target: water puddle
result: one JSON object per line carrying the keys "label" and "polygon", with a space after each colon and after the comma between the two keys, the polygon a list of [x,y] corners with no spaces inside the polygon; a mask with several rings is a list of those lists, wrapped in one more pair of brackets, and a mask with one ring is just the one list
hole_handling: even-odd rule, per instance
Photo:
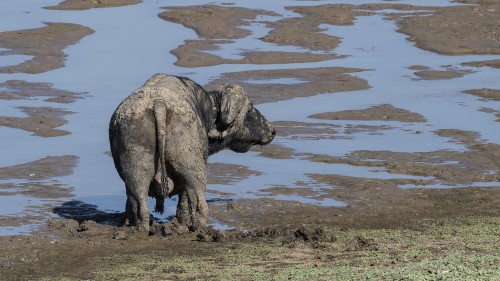
{"label": "water puddle", "polygon": [[[108,154],[109,149],[107,129],[110,116],[121,100],[144,83],[154,73],[161,72],[188,76],[200,84],[204,84],[226,72],[274,69],[337,67],[359,68],[366,70],[352,75],[368,81],[371,89],[331,94],[327,93],[314,96],[258,105],[258,109],[271,121],[294,121],[315,124],[334,124],[338,133],[331,137],[277,137],[274,142],[291,149],[297,154],[320,154],[342,157],[359,150],[404,152],[465,151],[467,146],[434,133],[441,129],[453,129],[478,132],[482,141],[499,144],[500,132],[494,114],[482,112],[481,108],[500,108],[500,101],[486,101],[462,92],[467,89],[484,88],[499,88],[498,81],[500,70],[489,68],[473,68],[460,65],[465,62],[500,58],[500,56],[444,56],[418,49],[396,30],[395,22],[385,19],[386,14],[400,11],[384,10],[370,16],[357,17],[353,26],[321,25],[326,34],[342,37],[342,42],[334,52],[343,57],[321,62],[259,65],[249,64],[226,64],[207,67],[183,68],[174,65],[175,57],[169,53],[188,39],[198,39],[194,31],[158,18],[162,6],[187,5],[184,1],[145,1],[141,4],[115,8],[78,11],[61,11],[45,10],[40,7],[58,4],[59,0],[34,0],[24,1],[9,0],[0,2],[0,31],[16,30],[41,27],[43,22],[72,22],[92,28],[96,32],[64,50],[67,55],[65,67],[36,75],[17,73],[0,75],[0,82],[11,80],[52,83],[55,88],[78,92],[88,92],[90,96],[72,103],[63,105],[31,100],[11,100],[0,104],[2,116],[23,117],[17,106],[56,106],[77,113],[66,117],[68,123],[60,128],[70,131],[71,135],[53,138],[32,137],[31,133],[0,126],[1,167],[16,165],[49,156],[74,155],[79,156],[79,163],[72,175],[57,178],[58,183],[74,189],[72,200],[95,205],[97,210],[107,213],[123,212],[125,205],[124,187]],[[207,200],[212,204],[229,198],[219,196],[217,192],[229,193],[231,199],[264,197],[279,200],[290,200],[312,205],[344,207],[348,204],[334,198],[323,198],[322,190],[335,187],[313,184],[307,174],[329,174],[361,178],[430,180],[432,177],[390,173],[387,169],[339,164],[316,163],[296,157],[289,159],[273,159],[261,157],[256,153],[238,154],[225,151],[211,157],[208,161],[240,165],[261,172],[230,185],[213,184],[208,186]],[[320,120],[309,117],[318,113],[368,108],[382,103],[421,114],[427,122]],[[258,39],[271,31],[262,21],[277,21],[282,17],[262,17],[245,28],[252,31],[252,35],[229,44],[220,44],[218,50],[206,52],[230,59],[241,59],[242,52],[257,51],[304,52],[303,48],[266,43]],[[0,196],[0,217],[22,216],[30,212],[30,206],[42,206],[46,201],[23,195]],[[319,5],[316,1],[238,1],[233,6],[271,10],[289,18],[299,16],[284,7]],[[473,72],[452,80],[419,80],[410,66],[423,65],[434,70],[468,70]],[[306,81],[294,78],[265,79],[247,79],[248,83],[264,85],[271,84],[301,84]],[[0,235],[18,234],[32,228],[23,225],[14,227],[0,225]],[[26,61],[28,56],[0,56],[0,67]],[[175,214],[176,199],[166,201],[166,213],[156,218],[164,221]],[[440,6],[455,5],[448,1],[418,0],[418,6]],[[384,126],[385,130],[349,132],[350,127],[357,126]],[[448,188],[450,183],[439,183],[427,186],[403,185],[400,188]],[[284,194],[273,194],[272,187],[284,187],[301,191]],[[465,184],[467,186],[495,186],[495,182]],[[386,1],[356,1],[357,4],[386,3]],[[206,4],[201,1],[189,1],[189,5]],[[397,4],[415,4],[416,1],[406,0]],[[302,189],[310,189],[312,194],[304,196]],[[330,1],[327,3],[342,3],[346,1]],[[214,1],[219,5],[225,1]]]}
{"label": "water puddle", "polygon": [[[253,170],[261,172],[262,174],[251,176],[247,179],[230,185],[213,184],[208,186],[208,190],[226,193],[230,193],[232,198],[261,198],[264,196],[278,200],[290,200],[302,203],[324,206],[346,206],[345,202],[338,201],[333,198],[321,198],[321,189],[326,188],[335,188],[328,185],[315,186],[314,184],[308,184],[306,188],[302,184],[312,182],[308,174],[322,174],[339,175],[351,177],[374,178],[382,179],[386,180],[391,179],[403,179],[426,180],[433,179],[430,177],[426,177],[388,173],[386,169],[379,167],[369,167],[355,166],[344,164],[332,164],[318,163],[300,159],[288,159],[284,160],[276,159],[271,159],[260,157],[258,153],[252,152],[248,152],[245,156],[245,160],[244,165]],[[275,186],[283,186],[290,189],[307,188],[311,190],[311,196],[302,196],[294,194],[284,195],[265,195]],[[228,151],[224,151],[211,157],[209,161],[219,162],[223,161],[230,164],[242,165],[241,159],[234,158],[227,154],[233,153]]]}
{"label": "water puddle", "polygon": [[[20,64],[33,58],[32,56],[20,55],[9,55],[5,56],[1,56],[2,59],[0,59],[0,67],[1,67]],[[1,54],[1,49],[0,52]]]}

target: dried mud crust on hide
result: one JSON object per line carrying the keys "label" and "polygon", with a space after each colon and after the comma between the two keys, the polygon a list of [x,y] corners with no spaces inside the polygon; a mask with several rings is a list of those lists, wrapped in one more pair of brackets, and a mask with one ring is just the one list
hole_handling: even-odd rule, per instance
{"label": "dried mud crust on hide", "polygon": [[55,10],[83,10],[95,8],[102,8],[117,7],[130,5],[137,4],[142,2],[142,0],[65,0],[54,6],[45,7],[46,9]]}
{"label": "dried mud crust on hide", "polygon": [[66,55],[62,50],[68,46],[75,44],[83,38],[93,33],[92,29],[77,24],[67,23],[45,23],[46,26],[39,28],[20,30],[0,32],[0,48],[4,48],[8,50],[1,50],[0,55],[20,55],[33,56],[33,58],[17,65],[5,66],[0,67],[0,73],[25,73],[34,74],[41,73],[63,67]]}
{"label": "dried mud crust on hide", "polygon": [[159,73],[150,78],[142,87],[131,94],[118,106],[111,118],[109,128],[109,137],[113,159],[118,173],[125,183],[127,196],[126,209],[129,224],[144,230],[149,230],[150,217],[147,200],[148,195],[156,198],[155,212],[164,213],[164,197],[178,195],[179,200],[177,205],[176,216],[180,223],[193,229],[205,225],[208,217],[208,208],[205,198],[207,180],[206,165],[208,156],[227,148],[235,152],[245,153],[254,145],[266,145],[273,140],[276,132],[265,118],[252,104],[245,90],[241,86],[224,84],[209,93],[191,79]]}

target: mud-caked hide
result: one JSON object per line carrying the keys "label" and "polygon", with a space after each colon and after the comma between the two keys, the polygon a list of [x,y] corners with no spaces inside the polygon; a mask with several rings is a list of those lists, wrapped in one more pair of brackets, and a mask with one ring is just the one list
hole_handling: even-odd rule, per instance
{"label": "mud-caked hide", "polygon": [[149,229],[149,209],[147,203],[147,195],[156,197],[157,201],[155,211],[163,212],[164,197],[168,196],[179,195],[176,217],[179,221],[194,227],[207,221],[208,209],[204,196],[206,183],[206,160],[209,155],[226,148],[239,152],[246,152],[255,144],[265,145],[273,140],[275,132],[270,123],[253,106],[243,88],[236,85],[222,85],[209,93],[190,79],[162,74],[157,74],[147,81],[144,86],[134,92],[123,101],[114,112],[110,121],[109,134],[112,155],[117,171],[125,183],[127,196],[126,210],[129,224],[138,226],[143,229]]}

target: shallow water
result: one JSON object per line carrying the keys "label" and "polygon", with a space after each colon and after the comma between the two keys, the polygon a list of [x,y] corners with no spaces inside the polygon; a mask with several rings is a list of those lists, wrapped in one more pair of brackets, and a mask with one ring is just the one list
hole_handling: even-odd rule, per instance
{"label": "shallow water", "polygon": [[[19,64],[24,62],[33,58],[32,56],[20,55],[6,55],[8,56],[3,56],[2,60],[0,62],[0,67],[8,66],[13,65]],[[1,49],[0,52],[1,54]]]}
{"label": "shallow water", "polygon": [[[368,69],[353,75],[367,80],[371,88],[367,90],[314,96],[259,105],[259,110],[271,121],[300,121],[335,124],[339,133],[332,139],[316,139],[277,137],[274,141],[298,152],[342,156],[357,150],[388,150],[402,152],[420,152],[442,150],[465,150],[464,146],[433,134],[437,129],[459,129],[479,132],[483,140],[497,144],[500,139],[500,131],[494,115],[478,111],[481,107],[500,108],[500,102],[487,101],[462,93],[463,90],[484,87],[499,88],[498,78],[500,71],[489,68],[471,68],[460,66],[462,62],[500,58],[500,56],[444,56],[418,49],[406,40],[406,36],[395,32],[395,22],[384,20],[384,10],[373,16],[358,17],[353,26],[321,26],[327,29],[326,33],[342,37],[342,44],[333,52],[347,57],[322,62],[275,65],[221,65],[208,67],[186,68],[174,66],[175,57],[168,52],[188,39],[196,39],[196,33],[179,25],[169,23],[157,17],[161,6],[204,4],[204,1],[146,1],[142,4],[124,7],[78,11],[51,11],[40,8],[56,4],[58,0],[31,1],[3,0],[0,4],[0,31],[42,27],[42,22],[71,22],[90,27],[96,32],[64,50],[67,55],[66,67],[40,74],[0,74],[0,82],[16,79],[54,84],[55,88],[78,92],[88,92],[90,96],[67,105],[53,104],[40,101],[2,100],[0,106],[1,116],[23,116],[16,106],[57,106],[77,113],[66,117],[69,123],[60,128],[72,132],[69,136],[50,138],[33,137],[30,133],[0,126],[0,167],[20,164],[48,156],[75,155],[79,157],[79,162],[72,175],[49,180],[74,189],[75,200],[96,205],[101,211],[123,211],[125,203],[123,184],[116,172],[111,159],[106,153],[109,149],[107,130],[110,115],[121,100],[147,80],[153,74],[159,72],[188,76],[202,85],[226,72],[265,69],[304,68],[332,66]],[[334,198],[320,199],[321,188],[336,188],[330,186],[314,184],[306,174],[317,173],[384,179],[396,178],[427,179],[403,174],[392,174],[380,168],[359,167],[342,164],[321,164],[299,159],[271,159],[260,157],[257,153],[237,154],[226,151],[212,157],[209,161],[247,166],[263,174],[228,185],[208,185],[209,190],[231,193],[233,198],[252,198],[269,197],[279,200],[295,200],[303,203],[341,207],[347,204]],[[323,112],[360,109],[385,103],[419,113],[428,120],[423,123],[368,121],[329,121],[312,119],[307,116]],[[230,59],[239,59],[242,51],[279,51],[300,52],[304,49],[290,46],[279,46],[257,40],[270,30],[261,23],[254,23],[247,28],[254,34],[230,44],[220,44],[221,49],[210,52]],[[33,207],[54,201],[36,199],[21,195],[0,197],[0,216],[25,215],[33,211]],[[451,80],[419,80],[408,67],[421,64],[439,70],[446,66],[476,72]],[[236,6],[271,10],[289,17],[298,16],[284,6],[324,4],[313,1],[261,1],[234,1]],[[273,196],[263,190],[276,186],[303,188],[298,182],[308,182],[312,196],[302,197],[295,194]],[[390,126],[376,134],[368,132],[347,133],[348,126],[359,125]],[[300,79],[286,78],[270,80],[247,80],[255,84],[278,83],[303,83]],[[31,228],[23,225],[19,227],[0,227],[0,235],[29,232]],[[450,5],[447,0],[409,1],[397,3],[439,6]],[[25,56],[0,56],[0,67],[25,60]],[[165,219],[175,213],[176,200],[167,200],[166,213],[159,219]],[[208,193],[207,200],[218,201],[220,196]],[[450,187],[444,183],[427,187],[432,188]],[[278,20],[280,17],[263,17],[258,20]],[[356,4],[386,2],[374,1],[356,1]],[[347,1],[328,1],[328,3],[342,3]],[[488,183],[472,183],[478,186]]]}

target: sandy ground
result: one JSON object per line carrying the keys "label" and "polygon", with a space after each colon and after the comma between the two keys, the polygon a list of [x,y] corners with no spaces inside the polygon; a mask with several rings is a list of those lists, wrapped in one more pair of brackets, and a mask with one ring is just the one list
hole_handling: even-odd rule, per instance
{"label": "sandy ground", "polygon": [[[500,216],[499,187],[482,188],[469,186],[475,182],[500,182],[500,145],[483,142],[473,131],[439,130],[437,134],[468,147],[464,152],[438,151],[423,153],[399,153],[387,151],[356,151],[344,157],[334,157],[326,155],[304,155],[276,144],[254,149],[263,156],[283,159],[300,157],[304,162],[341,163],[385,169],[390,172],[432,177],[427,180],[357,178],[325,174],[309,174],[311,180],[336,188],[325,189],[274,187],[265,191],[269,194],[303,194],[317,199],[334,198],[346,202],[347,207],[323,207],[295,202],[266,199],[210,202],[211,216],[224,224],[243,227],[251,232],[203,230],[197,233],[188,233],[184,227],[173,224],[156,225],[150,238],[127,228],[118,228],[100,223],[105,222],[119,225],[123,218],[121,214],[106,214],[73,201],[53,211],[64,219],[52,220],[46,227],[30,236],[0,237],[0,280],[32,280],[44,277],[65,276],[73,278],[89,278],[89,272],[99,266],[97,261],[118,256],[158,254],[158,244],[164,257],[186,254],[193,256],[207,256],[220,246],[216,243],[201,244],[195,241],[226,241],[244,243],[270,237],[279,243],[302,236],[318,227],[412,229],[425,227],[425,223],[445,218]],[[230,60],[202,52],[248,35],[248,31],[236,27],[258,20],[258,15],[275,16],[273,12],[240,8],[229,5],[221,6],[168,7],[159,15],[162,19],[182,24],[196,31],[200,39],[187,41],[172,52],[178,59],[176,64],[188,67],[206,66],[227,63],[285,63],[327,60],[337,57],[335,50],[340,38],[323,34],[319,24],[351,25],[355,16],[368,15],[370,11],[389,8],[396,10],[390,18],[396,19],[401,32],[423,49],[442,54],[498,54],[500,49],[498,29],[500,5],[490,1],[466,1],[480,5],[440,8],[407,6],[394,4],[354,6],[350,5],[320,5],[312,7],[288,7],[301,16],[268,24],[273,30],[261,40],[277,44],[299,46],[311,51],[300,53],[268,53],[261,51],[244,51],[242,59]],[[268,70],[228,73],[209,84],[208,89],[219,83],[237,83],[246,88],[255,104],[314,95],[325,92],[339,92],[368,89],[368,82],[352,75],[364,69],[331,68]],[[18,54],[34,56],[23,64],[1,67],[0,72],[39,73],[64,66],[64,48],[91,34],[92,30],[86,27],[65,23],[47,23],[46,27],[0,33],[1,55]],[[51,84],[8,81],[0,85],[0,99],[44,99],[48,106],[19,108],[27,117],[0,116],[0,125],[29,131],[38,136],[55,137],[71,133],[56,128],[66,123],[64,116],[72,113],[52,105],[73,102],[85,95],[52,88]],[[0,185],[0,195],[27,194],[36,197],[59,199],[72,196],[69,189],[58,184],[56,178],[70,174],[78,161],[75,156],[45,158],[18,166],[0,168],[0,180],[14,182]],[[387,104],[354,111],[330,112],[311,116],[320,120],[367,120],[413,122],[426,122],[422,116]],[[335,124],[312,128],[306,123],[281,121],[275,123],[279,135],[290,137],[337,137]],[[210,165],[210,183],[228,183],[258,173],[245,167],[215,163]],[[140,1],[98,1],[66,1],[49,9],[89,9],[133,4]],[[419,79],[448,79],[469,74],[461,70],[434,70],[424,66],[412,66]],[[488,100],[499,100],[499,89],[477,88],[466,92]],[[295,84],[249,84],[246,80],[294,78],[302,82]],[[453,189],[424,189],[417,186],[424,184],[441,183],[464,187]],[[376,133],[391,126],[352,126],[351,130]],[[0,218],[1,225],[20,225],[31,219],[40,219],[34,218]],[[498,61],[471,62],[466,65],[500,67]],[[16,179],[31,179],[35,188],[26,189],[23,185],[15,184]],[[500,117],[500,110],[484,107],[484,111]],[[55,177],[54,184],[41,184],[36,181]],[[358,241],[354,246],[369,250],[371,246]],[[333,236],[323,235],[320,240],[331,242]],[[407,184],[416,188],[402,189],[398,186]],[[412,12],[403,14],[397,10]]]}

